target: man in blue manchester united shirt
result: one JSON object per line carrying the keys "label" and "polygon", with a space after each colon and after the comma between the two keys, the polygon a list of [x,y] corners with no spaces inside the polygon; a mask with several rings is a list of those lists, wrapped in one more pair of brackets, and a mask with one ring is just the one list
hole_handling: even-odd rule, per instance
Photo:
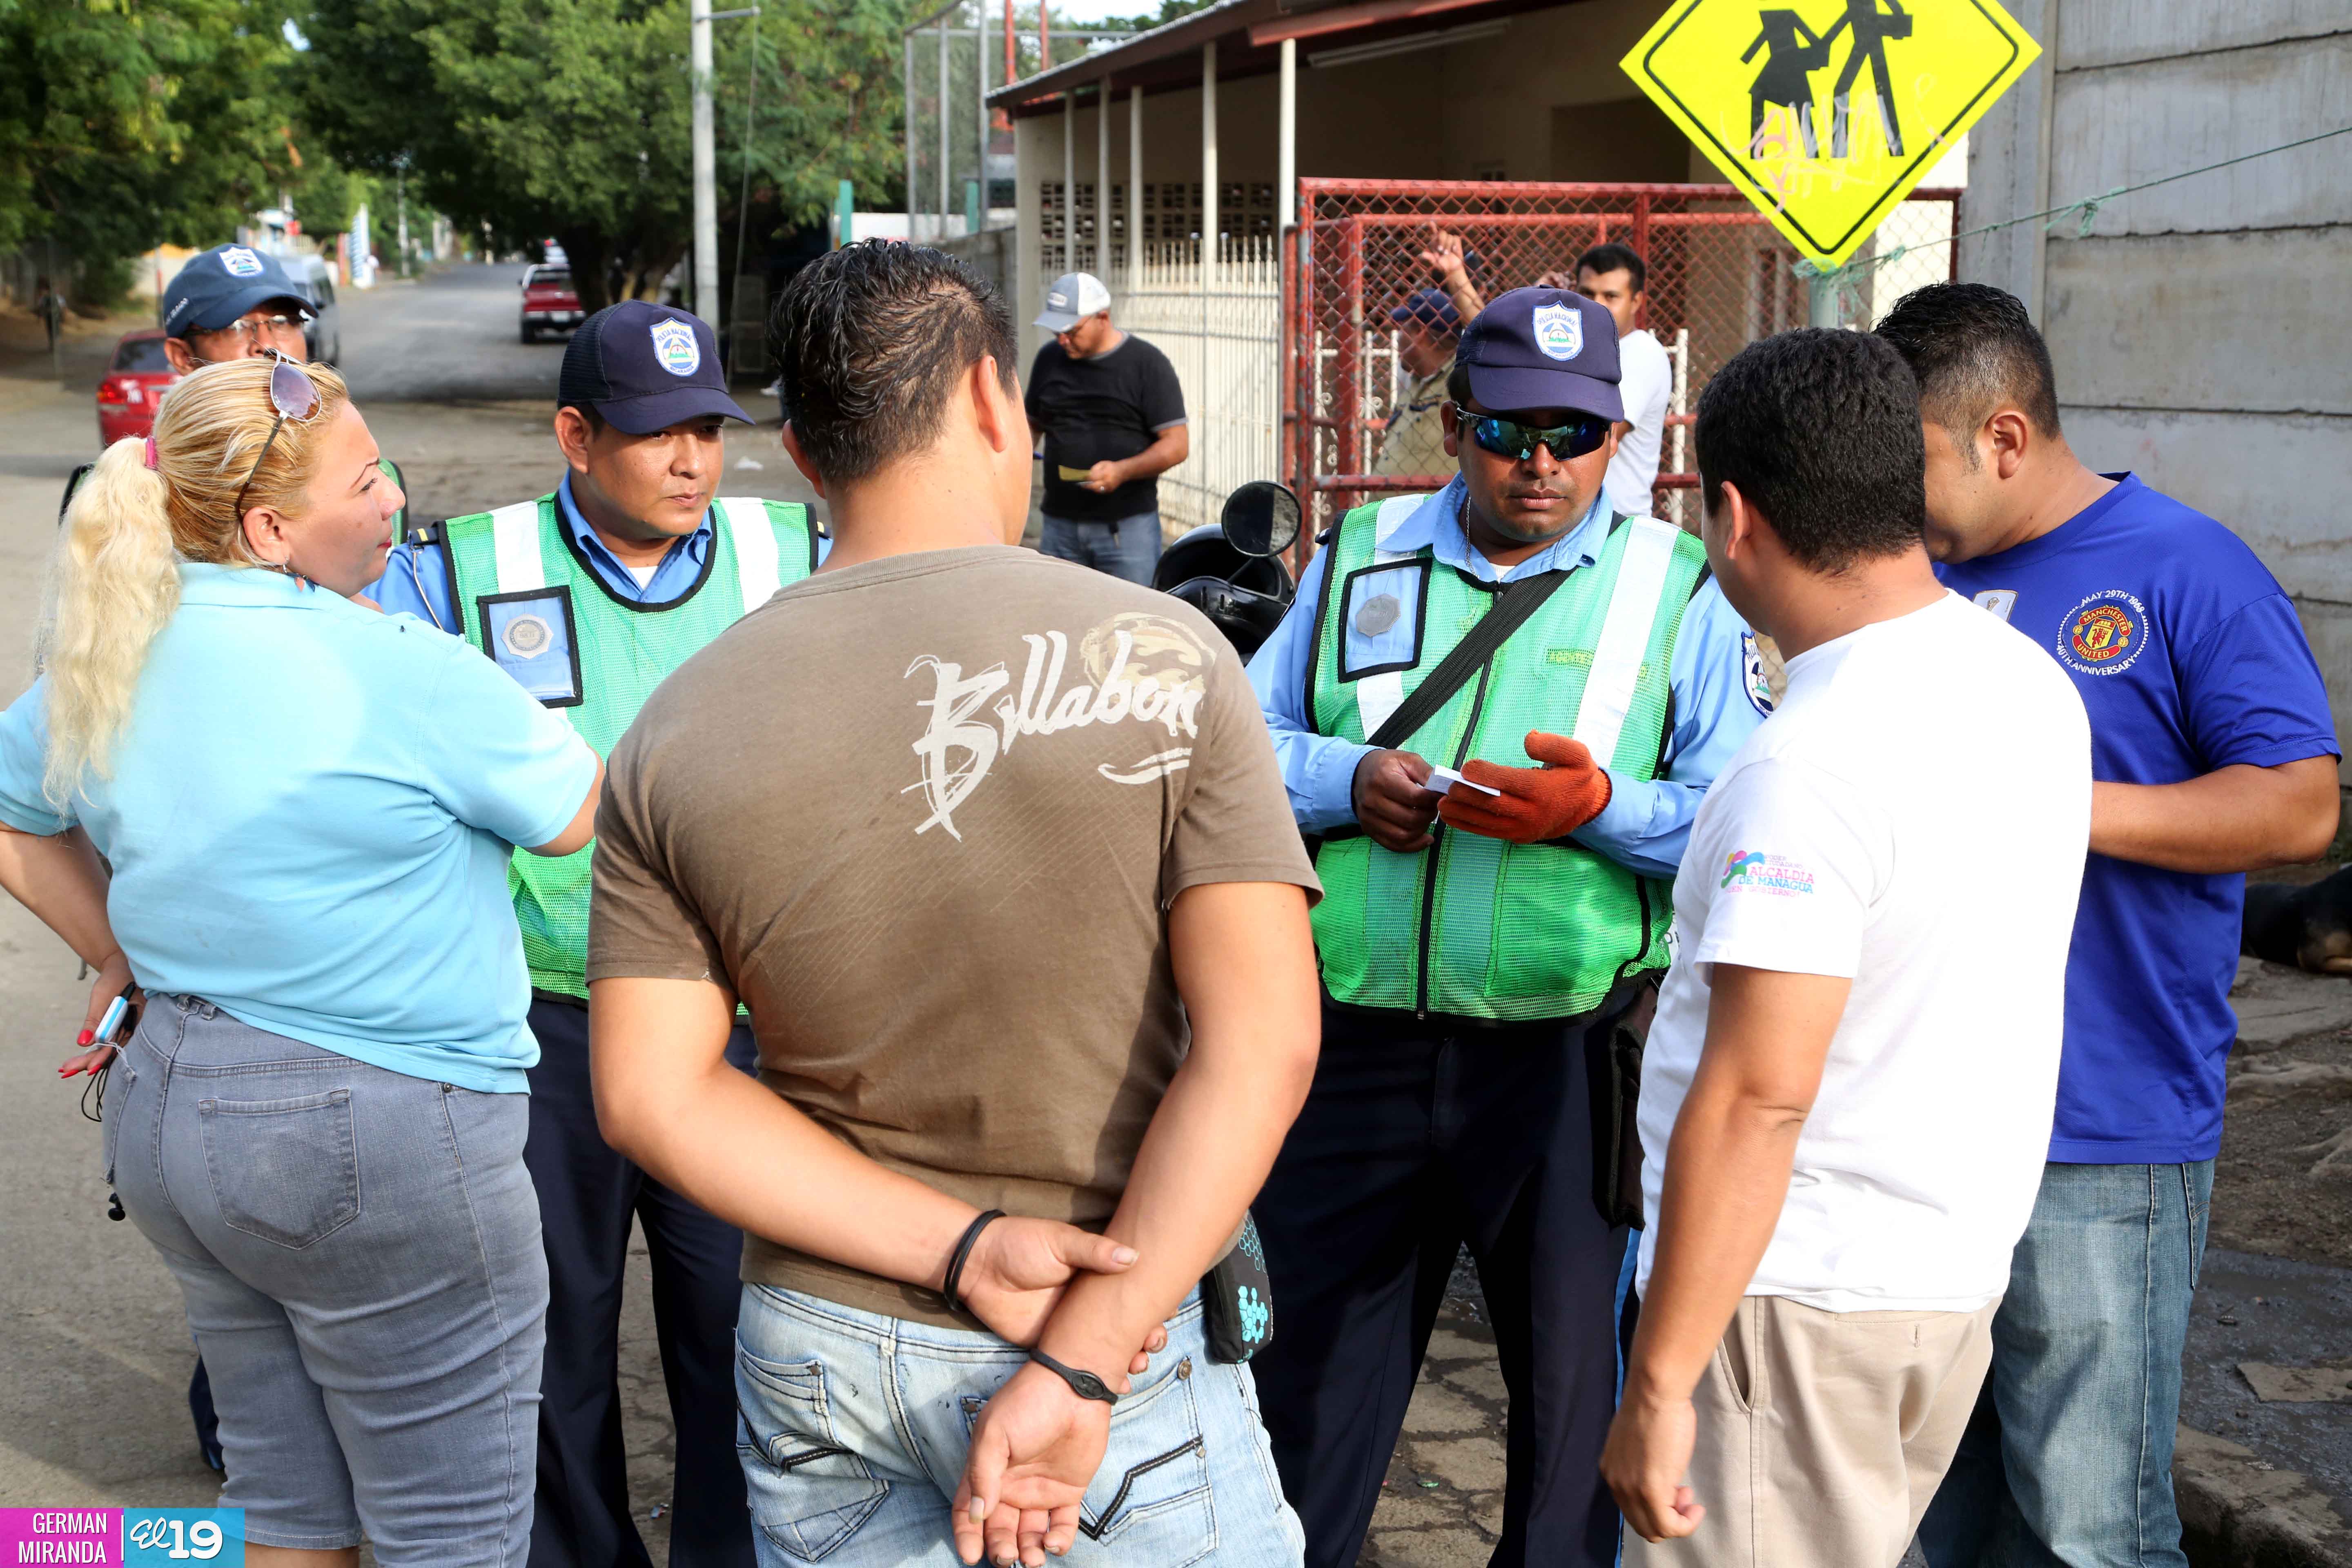
{"label": "man in blue manchester united shirt", "polygon": [[2221,524],[2125,475],[2101,476],[2077,460],[2061,433],[2048,349],[2015,298],[1985,285],[1945,284],[1909,294],[1877,328],[1909,361],[1920,387],[1927,452],[1927,540],[1944,582],[2037,643],[2072,677],[2091,719],[2094,784],[2090,847],[2069,957],[2063,1048],[2050,1163],[1994,1328],[1995,1358],[1974,1423],[1919,1533],[1932,1568],[2033,1562],[2182,1568],[2170,1471],[2183,1344],[2220,1142],[2245,871],[2317,858],[2338,824],[2337,745],[2322,679],[2290,601],[2252,551]]}

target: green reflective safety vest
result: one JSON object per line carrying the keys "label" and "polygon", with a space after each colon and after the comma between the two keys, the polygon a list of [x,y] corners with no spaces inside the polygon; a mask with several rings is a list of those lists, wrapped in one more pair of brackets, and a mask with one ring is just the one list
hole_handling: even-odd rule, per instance
{"label": "green reflective safety vest", "polygon": [[[1351,828],[1324,838],[1315,863],[1326,894],[1312,914],[1322,978],[1340,1004],[1514,1022],[1573,1017],[1599,1006],[1622,977],[1666,964],[1671,883],[1645,878],[1569,840],[1521,846],[1440,826],[1430,849],[1399,855]],[[1619,780],[1655,777],[1670,718],[1669,680],[1675,635],[1706,567],[1703,546],[1674,525],[1650,519],[1618,520],[1591,566],[1579,568],[1401,748],[1456,769],[1468,758],[1529,767],[1523,739],[1533,729],[1574,736]],[[1495,604],[1497,587],[1435,561],[1430,550],[1391,553],[1381,542],[1428,499],[1408,495],[1348,512],[1330,544],[1306,696],[1314,730],[1364,743]]]}
{"label": "green reflective safety vest", "polygon": [[[615,596],[586,562],[550,495],[484,513],[452,519],[443,525],[456,604],[466,639],[506,668],[513,656],[568,646],[572,663],[566,682],[558,657],[556,680],[570,687],[562,696],[533,691],[563,716],[601,757],[607,757],[659,681],[782,585],[804,579],[814,569],[817,534],[801,504],[722,498],[713,502],[714,537],[700,576],[682,595],[664,603],[642,604]],[[569,856],[545,858],[517,849],[510,861],[509,880],[533,988],[583,998],[593,844]],[[570,626],[553,629],[549,622],[567,615]]]}

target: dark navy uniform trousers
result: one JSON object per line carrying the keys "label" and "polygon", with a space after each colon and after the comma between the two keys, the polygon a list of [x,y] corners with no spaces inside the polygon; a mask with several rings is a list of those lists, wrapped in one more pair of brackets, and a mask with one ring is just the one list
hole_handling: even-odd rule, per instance
{"label": "dark navy uniform trousers", "polygon": [[[741,1235],[647,1175],[605,1143],[596,1124],[590,1081],[585,1006],[536,998],[528,1015],[542,1055],[529,1075],[531,1093],[525,1161],[538,1194],[551,1279],[530,1568],[651,1568],[630,1508],[617,1376],[617,1342],[626,1253],[633,1218],[642,1224],[649,1249],[657,1342],[676,1432],[675,1491],[671,1512],[671,1568],[754,1568],[746,1491],[737,1454],[733,1372]],[[749,1072],[756,1060],[749,1029],[739,1026],[729,1041],[728,1060]]]}
{"label": "dark navy uniform trousers", "polygon": [[1509,1410],[1504,1529],[1491,1568],[1612,1568],[1620,1517],[1597,1469],[1617,1394],[1615,1289],[1621,1248],[1595,1202],[1591,1074],[1605,1067],[1611,1026],[1583,1021],[1490,1028],[1326,1006],[1320,1058],[1309,1096],[1253,1210],[1264,1238],[1276,1309],[1275,1341],[1252,1362],[1284,1489],[1306,1526],[1307,1568],[1353,1568],[1373,1512],[1454,1260],[1465,1242],[1474,1255],[1496,1333]]}

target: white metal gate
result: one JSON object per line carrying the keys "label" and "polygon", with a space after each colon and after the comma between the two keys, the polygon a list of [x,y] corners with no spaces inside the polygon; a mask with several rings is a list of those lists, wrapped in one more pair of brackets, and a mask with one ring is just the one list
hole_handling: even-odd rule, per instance
{"label": "white metal gate", "polygon": [[1190,427],[1190,457],[1160,479],[1160,514],[1168,535],[1217,520],[1225,495],[1245,480],[1280,479],[1282,318],[1278,254],[1270,237],[1227,238],[1213,277],[1204,277],[1198,241],[1146,243],[1139,265],[1121,269],[1115,280],[1114,322],[1157,345],[1171,361],[1183,393]]}

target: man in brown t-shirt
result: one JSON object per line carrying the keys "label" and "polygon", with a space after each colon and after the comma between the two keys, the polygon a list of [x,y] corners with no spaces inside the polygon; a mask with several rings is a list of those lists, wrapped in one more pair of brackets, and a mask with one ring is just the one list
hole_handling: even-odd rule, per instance
{"label": "man in brown t-shirt", "polygon": [[[828,500],[835,542],[825,569],[751,613],[661,685],[614,752],[601,813],[588,968],[598,1112],[614,1147],[747,1234],[737,1384],[748,1437],[742,1461],[763,1550],[852,1567],[959,1556],[1039,1563],[1079,1537],[1131,1561],[1296,1565],[1300,1532],[1279,1492],[1246,1368],[1209,1360],[1195,1282],[1228,1248],[1311,1079],[1319,1026],[1307,900],[1317,891],[1242,662],[1206,621],[1177,601],[1016,548],[1028,501],[1030,437],[1012,374],[1010,323],[990,287],[954,260],[919,247],[854,246],[800,273],[777,313],[788,451]],[[720,1053],[737,999],[751,1010],[765,1089],[726,1070]]]}

